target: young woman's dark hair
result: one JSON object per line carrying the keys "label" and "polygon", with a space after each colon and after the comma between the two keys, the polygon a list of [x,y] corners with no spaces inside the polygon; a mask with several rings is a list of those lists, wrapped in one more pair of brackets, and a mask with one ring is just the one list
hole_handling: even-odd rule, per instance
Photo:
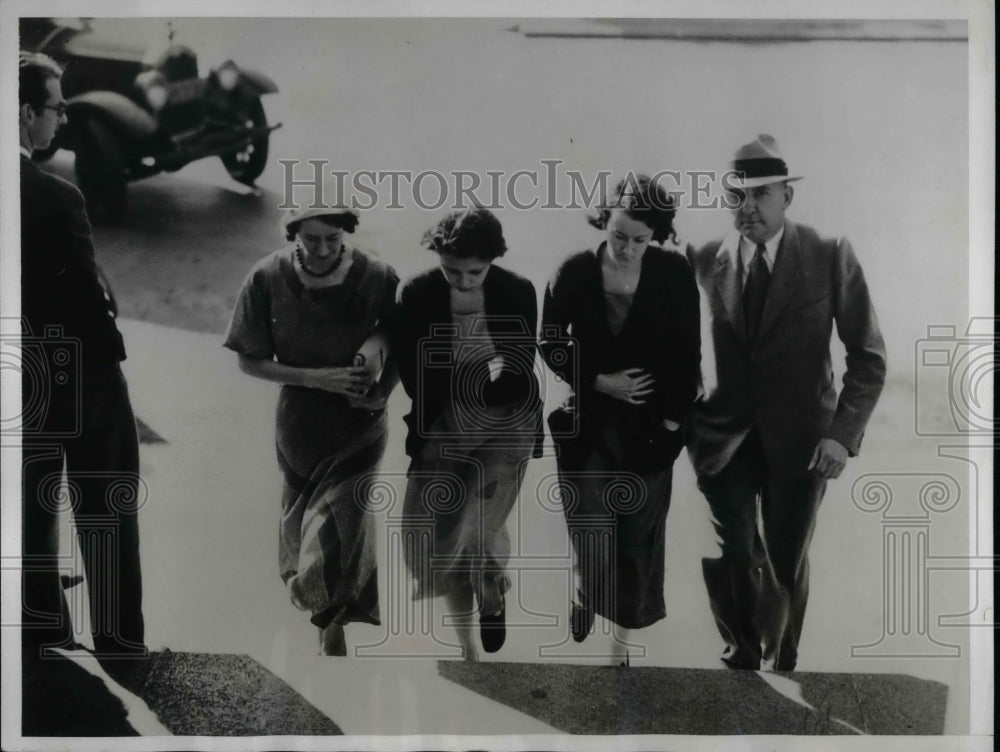
{"label": "young woman's dark hair", "polygon": [[314,218],[331,227],[336,227],[341,228],[348,233],[353,233],[359,222],[358,218],[354,213],[346,213],[326,214],[322,214],[290,222],[285,225],[286,240],[290,241],[294,241],[305,219]]}
{"label": "young woman's dark hair", "polygon": [[421,243],[427,248],[439,254],[445,253],[460,258],[474,258],[490,262],[503,255],[507,251],[501,224],[494,214],[485,208],[476,207],[465,211],[454,212],[446,216],[433,228],[425,232]]}
{"label": "young woman's dark hair", "polygon": [[663,187],[644,174],[635,175],[630,173],[626,178],[618,182],[613,192],[598,209],[598,215],[588,217],[588,223],[601,230],[605,230],[612,211],[621,208],[630,218],[647,225],[653,231],[652,238],[653,242],[661,243],[667,240],[676,241],[676,236],[672,224],[676,212],[677,202]]}

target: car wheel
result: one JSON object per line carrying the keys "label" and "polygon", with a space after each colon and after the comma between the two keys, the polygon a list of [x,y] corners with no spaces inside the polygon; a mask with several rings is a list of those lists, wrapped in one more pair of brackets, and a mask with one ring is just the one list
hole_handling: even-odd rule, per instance
{"label": "car wheel", "polygon": [[119,224],[124,217],[127,204],[127,183],[123,156],[111,130],[103,121],[90,119],[80,125],[75,151],[76,156],[75,169],[78,184],[86,200],[88,214],[92,222],[106,224]]}
{"label": "car wheel", "polygon": [[[239,150],[228,154],[220,155],[223,163],[230,176],[235,180],[247,185],[253,185],[256,179],[263,171],[266,165],[268,154],[269,134],[265,134],[251,140],[246,146]],[[250,128],[267,128],[267,120],[262,104],[258,98],[250,108],[246,124]]]}

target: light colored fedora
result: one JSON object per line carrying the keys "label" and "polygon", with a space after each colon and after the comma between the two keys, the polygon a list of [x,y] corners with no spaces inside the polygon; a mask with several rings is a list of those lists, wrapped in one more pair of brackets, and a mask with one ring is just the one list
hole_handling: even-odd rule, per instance
{"label": "light colored fedora", "polygon": [[741,190],[778,182],[790,182],[802,179],[802,176],[792,176],[774,138],[767,134],[759,134],[757,139],[740,147],[735,154],[731,167],[732,171],[724,177],[725,188]]}

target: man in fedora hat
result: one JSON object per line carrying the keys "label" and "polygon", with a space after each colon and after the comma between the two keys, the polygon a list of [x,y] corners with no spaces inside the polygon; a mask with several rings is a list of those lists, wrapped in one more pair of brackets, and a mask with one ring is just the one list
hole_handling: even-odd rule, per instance
{"label": "man in fedora hat", "polygon": [[[863,433],[881,391],[886,373],[884,345],[862,270],[847,239],[822,239],[813,228],[785,221],[795,182],[772,136],[762,135],[738,149],[726,187],[732,200],[735,231],[693,253],[691,260],[708,312],[706,341],[713,347],[714,361],[692,414],[688,447],[700,488],[708,500],[721,549],[721,558],[703,560],[704,575],[716,623],[727,645],[722,659],[730,669],[759,669],[763,656],[778,671],[794,670],[808,592],[808,548],[827,481],[840,475],[848,457],[858,454]],[[846,371],[839,397],[833,381],[830,345],[833,324],[846,349]]]}

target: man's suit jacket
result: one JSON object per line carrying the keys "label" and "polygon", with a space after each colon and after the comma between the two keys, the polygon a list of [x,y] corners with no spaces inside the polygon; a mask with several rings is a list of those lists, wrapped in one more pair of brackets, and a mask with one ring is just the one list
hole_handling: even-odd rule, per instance
{"label": "man's suit jacket", "polygon": [[76,372],[85,377],[98,377],[118,372],[119,362],[125,358],[123,343],[115,322],[114,304],[109,291],[105,289],[95,257],[90,224],[86,214],[84,199],[78,188],[68,181],[45,172],[22,154],[20,162],[21,211],[22,315],[29,326],[31,337],[46,337],[46,328],[53,326],[61,326],[63,337],[78,340],[82,362]]}
{"label": "man's suit jacket", "polygon": [[[788,222],[774,263],[759,333],[751,348],[746,337],[738,252],[740,235],[735,232],[696,251],[691,259],[708,317],[708,338],[714,354],[714,373],[704,373],[704,393],[695,404],[690,424],[689,453],[697,474],[711,476],[723,469],[754,425],[759,433],[771,478],[804,476],[817,443],[824,437],[836,439],[854,456],[859,450],[863,433],[883,386],[886,366],[884,344],[860,265],[846,239],[821,239],[812,228]],[[833,379],[830,345],[833,322],[846,349],[846,370],[839,398]]]}

